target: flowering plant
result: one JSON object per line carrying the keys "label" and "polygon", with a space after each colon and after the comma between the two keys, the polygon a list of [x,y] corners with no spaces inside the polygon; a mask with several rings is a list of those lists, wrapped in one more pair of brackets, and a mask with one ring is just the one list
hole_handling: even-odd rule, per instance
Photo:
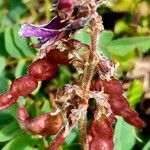
{"label": "flowering plant", "polygon": [[[38,26],[31,24],[24,24],[19,31],[19,35],[24,38],[31,37],[38,37],[38,43],[31,45],[34,47],[40,49],[36,59],[28,68],[28,74],[13,81],[10,87],[10,90],[0,96],[0,110],[5,109],[16,103],[18,96],[26,96],[33,92],[37,87],[39,81],[49,80],[55,77],[59,65],[67,65],[72,64],[79,74],[77,80],[58,89],[55,100],[55,104],[50,112],[41,115],[34,118],[30,117],[25,107],[21,107],[18,109],[17,116],[18,121],[21,128],[34,134],[45,136],[56,135],[56,137],[52,143],[47,149],[50,150],[55,150],[58,146],[62,144],[77,122],[79,129],[79,139],[82,149],[87,150],[113,150],[113,130],[112,126],[115,122],[115,115],[119,115],[123,117],[125,121],[133,125],[138,128],[143,128],[144,124],[135,111],[130,108],[126,99],[123,95],[123,88],[120,82],[115,78],[115,72],[117,65],[114,61],[107,59],[102,53],[97,51],[97,40],[100,34],[103,30],[102,18],[96,13],[97,8],[103,4],[105,0],[96,1],[96,0],[87,1],[69,0],[59,0],[57,4],[54,5],[52,11],[54,15],[51,21],[47,25]],[[74,33],[75,33],[86,26],[88,27],[88,33],[91,38],[90,44],[85,44],[73,38]],[[87,121],[87,113],[90,112],[90,117]]]}

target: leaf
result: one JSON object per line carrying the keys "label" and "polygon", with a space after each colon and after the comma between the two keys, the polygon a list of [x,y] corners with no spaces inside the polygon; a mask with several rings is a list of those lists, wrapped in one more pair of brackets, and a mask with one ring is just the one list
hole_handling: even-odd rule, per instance
{"label": "leaf", "polygon": [[5,142],[9,140],[10,140],[23,132],[19,127],[18,123],[15,121],[16,122],[12,122],[4,127],[0,130],[0,142]]}
{"label": "leaf", "polygon": [[136,49],[137,49],[142,52],[145,52],[149,50],[150,48],[150,37],[131,37],[127,38],[122,38],[115,40],[111,41],[107,46],[108,51],[113,54],[121,56],[127,55],[129,53],[135,50]]}
{"label": "leaf", "polygon": [[33,58],[35,55],[33,49],[28,46],[29,44],[27,40],[28,39],[23,38],[25,39],[19,37],[18,32],[19,28],[21,28],[17,25],[15,25],[12,29],[14,40],[14,41],[16,45],[20,50],[26,57]]}
{"label": "leaf", "polygon": [[18,107],[18,103],[15,103],[15,104],[8,108],[2,111],[3,112],[7,113],[14,117],[15,119],[16,117]]}
{"label": "leaf", "polygon": [[0,128],[1,128],[6,125],[13,121],[14,119],[11,114],[8,113],[4,111],[0,111]]}
{"label": "leaf", "polygon": [[25,5],[23,4],[21,0],[17,0],[13,1],[15,0],[10,0],[8,4],[9,4],[9,10],[8,15],[10,20],[14,22],[15,22],[20,19],[21,16],[26,13],[26,9],[27,10]]}
{"label": "leaf", "polygon": [[118,117],[117,122],[115,127],[114,140],[114,145],[115,145],[114,149],[117,150],[132,150],[133,146],[134,146],[136,141],[135,132],[135,128],[132,126],[126,123],[123,119],[124,118]]}
{"label": "leaf", "polygon": [[3,74],[3,70],[4,71],[6,65],[6,61],[5,57],[1,57],[0,55],[0,76],[4,75]]}
{"label": "leaf", "polygon": [[82,29],[76,33],[74,38],[82,42],[82,43],[89,44],[90,42],[90,37],[88,33],[87,32],[87,28],[84,28]]}
{"label": "leaf", "polygon": [[18,136],[6,144],[2,149],[3,150],[29,150],[30,147],[30,150],[32,149],[32,148],[35,144],[36,140],[32,139],[30,135],[28,134],[23,134],[19,136]]}
{"label": "leaf", "polygon": [[46,100],[45,100],[43,105],[41,109],[42,114],[43,113],[46,113],[50,111],[50,101]]}
{"label": "leaf", "polygon": [[[5,48],[4,36],[4,32],[1,32],[0,30],[0,56],[8,57],[8,55]],[[0,10],[0,17],[2,15]],[[1,22],[1,17],[0,20]]]}
{"label": "leaf", "polygon": [[77,127],[78,129],[77,125],[76,125],[71,132],[67,138],[66,137],[65,143],[68,145],[74,142],[77,138]]}
{"label": "leaf", "polygon": [[6,50],[9,54],[10,56],[14,58],[18,58],[18,59],[22,57],[22,55],[19,50],[18,50],[14,44],[13,39],[11,32],[11,29],[9,28],[8,27],[5,31],[4,37],[5,39],[5,46]]}
{"label": "leaf", "polygon": [[146,144],[142,150],[150,150],[150,139]]}
{"label": "leaf", "polygon": [[143,94],[143,88],[142,83],[138,80],[134,80],[134,81],[130,83],[127,93],[127,95],[129,103],[132,108],[135,108],[137,104],[141,101],[141,98]]}
{"label": "leaf", "polygon": [[26,74],[26,68],[27,68],[26,64],[27,62],[23,59],[21,59],[17,65],[16,69],[15,70],[15,77],[17,78],[25,74]]}
{"label": "leaf", "polygon": [[8,88],[8,82],[5,78],[1,77],[0,78],[0,94],[4,93],[4,91],[5,93]]}
{"label": "leaf", "polygon": [[112,40],[114,35],[113,36],[113,32],[109,31],[103,31],[100,35],[98,42],[98,43],[97,47],[98,51],[102,51],[102,52],[106,57],[111,58],[111,55],[109,51],[108,53],[107,46]]}

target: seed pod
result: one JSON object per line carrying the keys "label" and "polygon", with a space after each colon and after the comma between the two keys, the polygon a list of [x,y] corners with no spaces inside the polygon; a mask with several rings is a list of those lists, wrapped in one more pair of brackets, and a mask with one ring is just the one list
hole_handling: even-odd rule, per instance
{"label": "seed pod", "polygon": [[58,64],[52,63],[49,61],[47,60],[49,59],[39,59],[37,60],[30,65],[28,70],[30,75],[32,75],[35,80],[47,80],[53,78],[55,76],[57,69],[58,66],[56,65]]}
{"label": "seed pod", "polygon": [[125,109],[120,111],[120,115],[124,118],[125,121],[134,126],[140,129],[144,127],[145,125],[143,121],[139,118],[137,113],[129,108],[127,108]]}
{"label": "seed pod", "polygon": [[121,84],[117,79],[113,78],[110,80],[101,80],[101,82],[104,88],[105,93],[110,94],[118,94],[122,95],[124,90],[123,89],[122,85]]}
{"label": "seed pod", "polygon": [[33,119],[29,118],[27,111],[26,112],[25,108],[21,108],[19,109],[17,114],[20,127],[25,130],[28,131],[33,132],[31,133],[40,135],[44,136],[47,136],[56,134],[60,129],[62,125],[63,119],[62,121],[62,116],[60,114],[55,116],[50,115],[50,113],[46,113],[39,116]]}
{"label": "seed pod", "polygon": [[102,86],[100,82],[100,80],[95,80],[93,81],[92,81],[90,89],[92,91],[101,91],[102,90]]}
{"label": "seed pod", "polygon": [[89,150],[113,150],[113,130],[110,124],[110,123],[106,117],[104,117],[106,116],[102,117],[98,120],[92,120],[89,127],[88,131],[89,143]]}
{"label": "seed pod", "polygon": [[111,108],[113,112],[115,115],[119,115],[123,117],[125,120],[126,121],[130,124],[133,125],[138,128],[143,128],[144,126],[144,125],[143,121],[139,118],[137,113],[134,111],[130,109],[129,104],[126,99],[126,98],[121,95],[111,95],[108,100],[108,101],[111,106]]}
{"label": "seed pod", "polygon": [[4,94],[0,96],[0,110],[5,109],[9,107],[17,101],[17,96],[13,93],[9,91],[10,92],[7,92]]}
{"label": "seed pod", "polygon": [[108,100],[108,101],[111,106],[111,108],[115,114],[118,114],[118,110],[120,113],[120,110],[124,109],[130,106],[129,105],[129,104],[125,97],[121,96],[123,95],[118,95],[117,94],[113,95],[110,95],[109,99]]}
{"label": "seed pod", "polygon": [[31,76],[30,75],[26,75],[26,76],[21,77],[17,79],[11,84],[10,89],[10,90],[18,96],[26,96],[33,92],[36,88],[38,86],[38,82]]}
{"label": "seed pod", "polygon": [[62,52],[58,49],[52,49],[49,51],[50,52],[46,54],[46,58],[51,61],[57,63],[57,64],[68,65],[70,62],[69,58],[66,56],[68,55],[66,51]]}

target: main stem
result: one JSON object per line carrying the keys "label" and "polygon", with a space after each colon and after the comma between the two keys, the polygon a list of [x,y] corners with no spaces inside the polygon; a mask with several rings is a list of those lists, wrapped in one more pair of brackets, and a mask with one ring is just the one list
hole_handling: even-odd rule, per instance
{"label": "main stem", "polygon": [[[87,112],[89,98],[89,94],[91,82],[93,78],[96,66],[97,65],[96,58],[95,54],[97,41],[98,33],[99,29],[95,26],[97,23],[95,16],[94,18],[92,18],[90,23],[91,25],[91,45],[89,53],[86,64],[85,65],[84,73],[83,74],[82,83],[81,87],[83,92],[83,97],[82,99],[85,104],[83,104],[84,109],[82,113],[78,123],[79,133],[79,141],[81,145],[82,149],[83,150],[88,150],[89,148],[87,138],[86,124]],[[97,17],[97,12],[96,15]]]}

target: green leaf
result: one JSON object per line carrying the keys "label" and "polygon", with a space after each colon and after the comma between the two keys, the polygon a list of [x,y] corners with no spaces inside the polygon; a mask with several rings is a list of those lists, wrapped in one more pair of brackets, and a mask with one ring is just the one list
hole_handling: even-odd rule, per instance
{"label": "green leaf", "polygon": [[135,81],[131,82],[127,91],[127,95],[129,103],[132,108],[136,108],[135,107],[141,100],[141,98],[143,94],[143,87],[142,83],[138,80],[133,80]]}
{"label": "green leaf", "polygon": [[73,143],[77,138],[77,134],[78,126],[76,125],[73,129],[69,135],[66,139],[65,142],[67,145]]}
{"label": "green leaf", "polygon": [[90,37],[88,33],[87,32],[87,28],[84,28],[82,29],[76,33],[74,38],[82,42],[82,43],[89,44],[90,42]]}
{"label": "green leaf", "polygon": [[0,55],[0,76],[4,75],[3,74],[4,69],[6,65],[6,61],[5,57],[1,57]]}
{"label": "green leaf", "polygon": [[132,126],[126,123],[123,119],[124,118],[118,117],[117,122],[115,127],[114,142],[115,148],[113,149],[118,150],[132,150],[132,149],[135,144],[136,140],[135,133],[135,128]]}
{"label": "green leaf", "polygon": [[46,113],[50,111],[50,101],[46,100],[45,100],[43,105],[41,109],[42,114],[43,113]]}
{"label": "green leaf", "polygon": [[12,29],[14,40],[14,41],[16,45],[20,50],[26,57],[33,58],[35,55],[33,49],[28,46],[29,44],[27,40],[28,39],[22,38],[20,38],[18,34],[18,31],[20,27],[17,25],[15,25]]}
{"label": "green leaf", "polygon": [[21,16],[26,13],[26,9],[27,10],[25,5],[23,4],[21,0],[10,0],[9,3],[9,10],[8,14],[10,21],[11,19],[14,23],[15,22],[20,19]]}
{"label": "green leaf", "polygon": [[111,41],[107,46],[108,51],[113,54],[122,56],[126,55],[131,52],[135,50],[136,49],[137,49],[142,52],[145,52],[149,50],[150,48],[150,37],[131,37],[127,38],[122,38],[115,40]]}
{"label": "green leaf", "polygon": [[2,149],[3,150],[32,150],[32,148],[35,144],[36,141],[33,139],[32,139],[30,135],[26,134],[21,134],[23,135],[18,136],[6,144]]}
{"label": "green leaf", "polygon": [[1,77],[0,78],[0,94],[6,92],[6,91],[8,88],[8,82],[5,78]]}
{"label": "green leaf", "polygon": [[17,78],[25,74],[26,74],[26,70],[27,66],[26,67],[27,63],[24,59],[21,59],[17,65],[16,69],[15,70],[15,77]]}
{"label": "green leaf", "polygon": [[98,51],[102,51],[102,52],[106,57],[111,58],[111,55],[109,51],[108,53],[107,46],[112,40],[114,35],[113,36],[113,32],[109,31],[103,31],[100,35],[98,42],[98,43],[97,47]]}
{"label": "green leaf", "polygon": [[[6,52],[4,38],[4,32],[1,32],[0,30],[0,56],[8,57],[8,53]],[[2,15],[0,10],[0,17]],[[0,20],[1,22],[1,18]],[[1,28],[0,27],[0,29],[1,29]]]}
{"label": "green leaf", "polygon": [[10,114],[6,112],[5,111],[5,110],[1,111],[0,112],[0,129],[11,122],[15,120],[14,119],[11,114]]}
{"label": "green leaf", "polygon": [[5,39],[5,46],[6,50],[9,54],[10,56],[14,58],[18,58],[18,59],[22,57],[22,55],[19,50],[18,50],[14,44],[13,38],[11,33],[11,29],[9,28],[8,27],[5,31],[4,37]]}
{"label": "green leaf", "polygon": [[150,139],[146,144],[142,150],[150,150]]}
{"label": "green leaf", "polygon": [[2,111],[9,114],[15,118],[16,118],[16,116],[18,108],[18,103],[15,103],[15,104],[8,108]]}
{"label": "green leaf", "polygon": [[11,122],[11,123],[7,125],[0,130],[0,142],[5,142],[12,139],[13,138],[22,133],[22,131],[19,127],[18,123],[16,122]]}

